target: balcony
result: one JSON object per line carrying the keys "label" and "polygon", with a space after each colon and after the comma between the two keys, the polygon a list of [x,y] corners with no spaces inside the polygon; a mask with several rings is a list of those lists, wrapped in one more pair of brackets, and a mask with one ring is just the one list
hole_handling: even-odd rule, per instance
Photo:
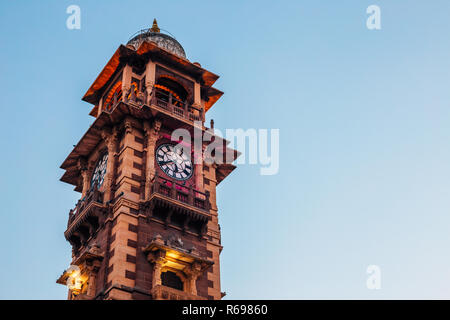
{"label": "balcony", "polygon": [[71,209],[69,213],[68,227],[78,218],[80,217],[84,210],[89,204],[93,202],[98,203],[103,203],[103,193],[99,192],[96,187],[94,189],[89,192],[86,196],[78,201],[74,209]]}
{"label": "balcony", "polygon": [[204,121],[204,113],[202,109],[194,106],[186,101],[182,101],[177,99],[171,94],[156,88],[154,88],[149,96],[147,91],[135,93],[133,89],[129,95],[127,95],[118,97],[116,92],[111,100],[103,106],[103,110],[111,112],[122,102],[126,104],[135,105],[140,107],[145,106],[149,107],[161,112],[188,122],[199,121]]}
{"label": "balcony", "polygon": [[190,186],[186,186],[179,182],[155,175],[152,181],[150,196],[148,200],[140,203],[140,208],[143,213],[147,215],[149,219],[154,219],[163,223],[165,228],[173,227],[183,232],[190,232],[203,238],[206,234],[208,221],[211,220],[209,192],[204,193],[194,189]]}
{"label": "balcony", "polygon": [[156,285],[151,291],[152,298],[155,300],[207,300],[206,298],[188,293],[180,290],[161,285]]}
{"label": "balcony", "polygon": [[106,206],[103,202],[103,193],[94,188],[84,198],[79,200],[74,209],[70,210],[67,228],[64,234],[67,240],[73,245],[75,250],[77,250],[86,243],[89,238],[96,232],[101,222],[103,214],[106,212]]}
{"label": "balcony", "polygon": [[150,106],[155,106],[164,110],[175,116],[191,121],[203,121],[202,110],[194,107],[190,105],[185,101],[181,101],[175,98],[170,94],[158,89],[154,89],[150,101]]}
{"label": "balcony", "polygon": [[158,194],[163,196],[177,201],[195,208],[206,213],[209,212],[210,206],[209,196],[209,192],[204,193],[194,189],[191,187],[187,187],[184,185],[175,181],[159,176],[156,174],[152,181],[152,185],[151,194]]}

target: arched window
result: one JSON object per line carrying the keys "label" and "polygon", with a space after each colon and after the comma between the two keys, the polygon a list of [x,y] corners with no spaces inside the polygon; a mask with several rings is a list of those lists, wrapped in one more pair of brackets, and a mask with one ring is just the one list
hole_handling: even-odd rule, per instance
{"label": "arched window", "polygon": [[170,271],[166,271],[166,272],[161,273],[161,277],[162,285],[179,290],[183,291],[183,283],[181,279],[175,273]]}
{"label": "arched window", "polygon": [[155,88],[157,88],[156,95],[157,98],[166,102],[170,101],[169,100],[169,95],[172,95],[172,104],[182,108],[187,98],[188,94],[184,87],[174,80],[167,76],[160,76],[155,85]]}
{"label": "arched window", "polygon": [[122,97],[122,82],[120,81],[118,81],[111,89],[106,97],[104,102],[105,108],[105,109],[110,110],[112,107],[115,101],[121,101]]}

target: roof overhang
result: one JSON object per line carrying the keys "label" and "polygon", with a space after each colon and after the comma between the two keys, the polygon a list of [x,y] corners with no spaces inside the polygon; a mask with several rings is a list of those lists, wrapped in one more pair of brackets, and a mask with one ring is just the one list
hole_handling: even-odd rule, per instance
{"label": "roof overhang", "polygon": [[104,90],[110,82],[126,63],[135,64],[144,64],[150,59],[174,67],[187,74],[201,83],[206,102],[205,107],[206,111],[211,108],[214,103],[218,100],[223,92],[211,87],[219,77],[219,76],[199,66],[199,64],[193,63],[186,59],[176,55],[160,47],[154,42],[145,41],[135,50],[130,46],[120,45],[94,82],[90,87],[83,97],[82,100],[95,105],[99,102]]}
{"label": "roof overhang", "polygon": [[[137,106],[131,105],[127,103],[121,102],[111,111],[102,111],[61,165],[60,168],[66,170],[60,180],[75,186],[75,191],[81,192],[80,170],[79,163],[80,158],[87,159],[102,140],[102,130],[119,123],[127,116],[129,116],[140,119],[150,119],[163,116],[160,112],[157,112],[152,108],[145,105]],[[221,137],[216,135],[209,129],[204,126],[203,131],[205,136],[209,139],[208,141],[216,140],[217,142],[215,150],[220,159],[224,160],[217,164],[216,177],[217,185],[230,174],[236,167],[232,163],[242,154],[238,151],[226,146],[231,142]],[[177,126],[182,127],[183,123],[179,122]]]}

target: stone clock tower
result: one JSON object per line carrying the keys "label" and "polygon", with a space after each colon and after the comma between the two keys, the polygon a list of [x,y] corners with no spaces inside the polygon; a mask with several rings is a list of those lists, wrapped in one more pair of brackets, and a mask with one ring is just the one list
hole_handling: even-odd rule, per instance
{"label": "stone clock tower", "polygon": [[205,114],[224,93],[212,87],[218,76],[187,59],[183,47],[172,37],[161,32],[155,20],[152,28],[138,32],[127,44],[119,47],[82,99],[94,106],[89,114],[96,119],[60,167],[66,171],[60,180],[74,186],[81,196],[77,204],[69,213],[67,228],[63,234],[72,247],[72,266],[62,274],[57,282],[69,286],[69,299],[221,299],[224,294],[221,290],[219,256],[222,249],[215,187],[236,168],[230,163],[205,161],[206,142],[200,142],[200,152],[195,152],[194,141],[172,141],[173,130],[182,128],[194,135],[195,130],[208,135],[220,146],[215,153],[230,154],[233,161],[239,154],[227,147],[227,141],[215,136],[212,128],[205,127]]}

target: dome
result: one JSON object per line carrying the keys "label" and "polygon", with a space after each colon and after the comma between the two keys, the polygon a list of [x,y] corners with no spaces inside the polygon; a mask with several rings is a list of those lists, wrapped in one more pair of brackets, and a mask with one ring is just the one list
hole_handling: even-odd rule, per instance
{"label": "dome", "polygon": [[187,58],[185,52],[183,48],[179,42],[171,36],[164,33],[161,33],[155,18],[152,28],[148,29],[141,30],[130,39],[127,44],[133,46],[136,50],[142,42],[146,41],[150,42],[154,42],[160,47],[170,52],[183,58]]}

